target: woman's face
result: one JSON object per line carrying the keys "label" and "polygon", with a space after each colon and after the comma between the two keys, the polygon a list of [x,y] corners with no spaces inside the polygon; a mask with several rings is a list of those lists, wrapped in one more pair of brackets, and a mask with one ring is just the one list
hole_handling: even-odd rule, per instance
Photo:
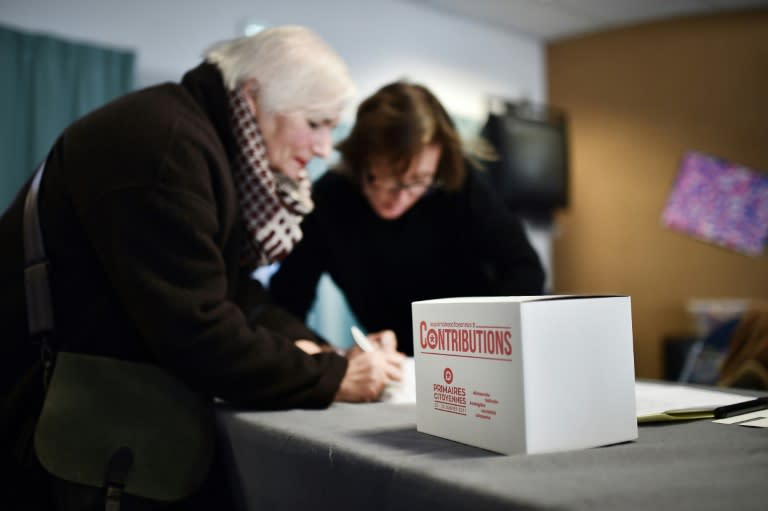
{"label": "woman's face", "polygon": [[274,113],[270,112],[262,115],[257,120],[266,146],[269,163],[271,168],[284,174],[296,181],[304,168],[313,157],[327,158],[330,154],[332,141],[331,134],[338,121],[338,113],[332,117],[313,116],[302,113]]}
{"label": "woman's face", "polygon": [[392,176],[392,169],[385,163],[372,163],[368,172],[364,177],[362,187],[363,193],[378,216],[386,220],[393,220],[399,218],[415,204],[427,191],[434,181],[442,149],[436,144],[431,144],[423,147],[413,158],[406,172],[396,178]]}
{"label": "woman's face", "polygon": [[280,113],[267,111],[259,107],[258,100],[252,92],[250,81],[246,86],[246,98],[258,124],[265,143],[270,167],[296,181],[302,171],[313,157],[328,158],[332,148],[332,131],[338,122],[340,110],[322,113],[310,113],[302,112]]}

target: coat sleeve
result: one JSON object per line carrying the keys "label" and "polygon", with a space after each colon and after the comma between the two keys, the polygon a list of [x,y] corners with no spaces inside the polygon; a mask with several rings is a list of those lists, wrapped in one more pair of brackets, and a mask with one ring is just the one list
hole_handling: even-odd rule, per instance
{"label": "coat sleeve", "polygon": [[300,340],[309,340],[324,344],[328,342],[309,328],[306,323],[275,303],[268,290],[264,288],[261,282],[251,277],[250,272],[245,272],[241,277],[237,295],[236,302],[245,313],[249,324],[263,326],[270,330],[286,337],[291,341]]}
{"label": "coat sleeve", "polygon": [[332,401],[346,370],[346,360],[331,352],[310,356],[296,348],[289,339],[258,325],[251,325],[243,311],[229,296],[230,283],[220,241],[223,226],[213,194],[206,191],[204,186],[210,163],[192,158],[188,161],[166,159],[155,183],[119,187],[92,201],[82,220],[94,249],[119,303],[159,364],[169,368],[196,390],[239,404],[260,408],[325,407]]}

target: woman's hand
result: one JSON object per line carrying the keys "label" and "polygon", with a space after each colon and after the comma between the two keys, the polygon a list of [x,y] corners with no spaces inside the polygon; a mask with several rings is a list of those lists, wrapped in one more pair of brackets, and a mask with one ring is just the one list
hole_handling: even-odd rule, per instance
{"label": "woman's hand", "polygon": [[376,346],[383,351],[393,352],[397,351],[398,342],[395,332],[389,329],[371,333],[367,335],[368,339]]}
{"label": "woman's hand", "polygon": [[402,365],[405,355],[395,351],[386,351],[382,349],[371,352],[364,352],[360,351],[354,356],[350,356],[347,370],[335,397],[336,401],[359,402],[366,402],[378,399],[385,385],[391,381],[399,381],[403,378]]}
{"label": "woman's hand", "polygon": [[294,341],[295,346],[310,355],[313,355],[321,352],[322,348],[316,343],[309,340],[302,339]]}
{"label": "woman's hand", "polygon": [[[397,339],[394,331],[388,329],[377,332],[371,333],[367,335],[368,340],[379,350],[387,352],[397,352]],[[351,359],[364,352],[356,344],[346,352],[347,358]]]}

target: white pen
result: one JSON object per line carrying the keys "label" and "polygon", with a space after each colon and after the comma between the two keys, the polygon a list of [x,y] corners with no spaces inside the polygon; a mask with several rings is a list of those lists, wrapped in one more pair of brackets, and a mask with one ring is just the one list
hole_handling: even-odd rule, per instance
{"label": "white pen", "polygon": [[353,338],[356,343],[363,351],[368,352],[372,352],[376,350],[376,349],[373,345],[358,327],[352,325],[350,329]]}

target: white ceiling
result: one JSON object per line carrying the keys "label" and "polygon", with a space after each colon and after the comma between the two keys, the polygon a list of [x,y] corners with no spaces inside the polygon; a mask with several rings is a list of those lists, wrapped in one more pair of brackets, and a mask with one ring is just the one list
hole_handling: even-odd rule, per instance
{"label": "white ceiling", "polygon": [[768,8],[768,0],[402,0],[451,15],[467,18],[505,30],[526,34],[540,40],[549,41],[628,24],[670,17],[711,13],[720,11],[759,8]]}

